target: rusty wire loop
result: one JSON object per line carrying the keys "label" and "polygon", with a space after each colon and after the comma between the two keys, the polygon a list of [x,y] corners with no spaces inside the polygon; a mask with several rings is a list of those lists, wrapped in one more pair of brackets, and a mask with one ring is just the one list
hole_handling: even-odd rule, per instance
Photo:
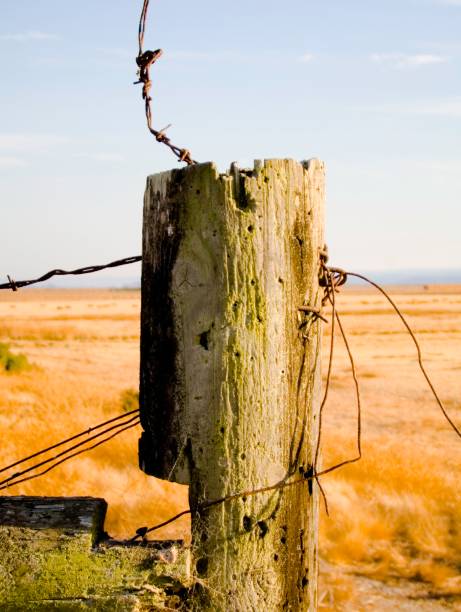
{"label": "rusty wire loop", "polygon": [[144,0],[139,23],[138,34],[138,41],[139,47],[136,59],[138,80],[133,84],[142,84],[142,96],[145,106],[145,112],[148,129],[158,142],[165,145],[170,149],[180,162],[184,162],[188,165],[192,165],[198,163],[192,159],[190,151],[185,148],[181,148],[171,143],[171,140],[166,136],[165,132],[166,128],[159,130],[154,129],[152,125],[152,109],[150,91],[152,87],[152,82],[150,76],[150,69],[163,53],[161,49],[153,51],[148,50],[144,51],[144,41],[149,4],[149,0]]}
{"label": "rusty wire loop", "polygon": [[80,275],[98,272],[102,270],[131,264],[142,261],[142,256],[134,256],[114,261],[108,264],[90,266],[68,271],[61,269],[55,269],[46,273],[38,278],[30,280],[14,281],[8,274],[7,277],[9,281],[8,283],[0,284],[0,290],[10,290],[17,291],[19,288],[28,286],[46,281],[55,276]]}
{"label": "rusty wire loop", "polygon": [[[336,294],[341,286],[347,282],[347,275],[342,269],[328,267],[328,250],[326,246],[320,251],[320,266],[319,283],[324,289],[324,295],[322,299],[322,308],[329,302],[332,309],[332,314],[330,334],[330,349],[324,395],[319,409],[318,430],[313,466],[313,474],[322,496],[326,513],[329,517],[329,510],[327,498],[319,479],[318,464],[320,456],[322,434],[323,414],[328,397],[331,379],[335,340],[335,322],[337,322],[349,359],[353,381],[355,386],[357,413],[357,456],[351,459],[344,460],[328,469],[323,471],[323,474],[336,470],[348,464],[357,462],[362,458],[361,441],[361,400],[360,389],[353,357],[347,337],[339,314],[336,307]],[[321,318],[320,312],[317,317]]]}

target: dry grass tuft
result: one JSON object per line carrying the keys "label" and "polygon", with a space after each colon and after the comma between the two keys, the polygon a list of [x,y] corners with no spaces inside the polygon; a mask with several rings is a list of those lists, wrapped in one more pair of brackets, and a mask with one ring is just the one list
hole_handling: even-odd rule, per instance
{"label": "dry grass tuft", "polygon": [[24,371],[31,368],[30,364],[26,356],[22,354],[16,354],[12,353],[8,344],[0,343],[0,370],[11,373]]}
{"label": "dry grass tuft", "polygon": [[435,453],[429,453],[424,457],[418,457],[409,449],[403,450],[397,446],[374,449],[367,445],[363,462],[330,479],[325,485],[331,508],[331,518],[323,517],[321,528],[322,553],[331,563],[360,566],[360,573],[371,578],[385,580],[391,576],[427,582],[435,590],[447,588],[458,574],[461,566],[461,507],[456,497],[456,474],[441,470],[435,479],[433,466],[437,464]]}

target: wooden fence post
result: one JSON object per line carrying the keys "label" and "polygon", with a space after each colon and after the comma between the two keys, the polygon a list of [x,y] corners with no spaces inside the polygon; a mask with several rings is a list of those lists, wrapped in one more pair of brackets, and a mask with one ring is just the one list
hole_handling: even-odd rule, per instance
{"label": "wooden fence post", "polygon": [[192,571],[196,583],[190,594],[190,609],[237,611],[315,610],[316,604],[317,560],[317,495],[311,482],[239,498],[199,511],[202,502],[274,484],[294,473],[293,479],[312,468],[320,388],[320,324],[311,314],[298,312],[300,305],[319,306],[318,253],[323,244],[324,167],[318,160],[300,163],[290,160],[255,161],[254,170],[239,170],[234,164],[228,174],[220,174],[211,162],[148,177],[144,208],[141,346],[141,415],[144,432],[140,441],[140,466],[149,474],[189,485],[192,514]]}

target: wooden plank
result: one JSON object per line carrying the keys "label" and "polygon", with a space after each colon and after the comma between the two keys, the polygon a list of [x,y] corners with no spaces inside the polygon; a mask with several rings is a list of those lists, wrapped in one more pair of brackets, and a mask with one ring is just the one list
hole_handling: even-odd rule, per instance
{"label": "wooden plank", "polygon": [[100,498],[84,497],[49,497],[27,496],[0,497],[0,525],[5,526],[26,527],[32,529],[48,529],[67,530],[91,532],[96,540],[102,535],[107,506],[106,500]]}

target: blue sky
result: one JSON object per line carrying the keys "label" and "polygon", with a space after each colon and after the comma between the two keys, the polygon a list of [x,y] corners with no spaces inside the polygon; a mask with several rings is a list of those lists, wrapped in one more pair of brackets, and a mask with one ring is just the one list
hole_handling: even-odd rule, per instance
{"label": "blue sky", "polygon": [[[461,0],[327,0],[175,1],[151,0],[145,48],[163,48],[165,54],[153,69],[154,125],[159,129],[172,122],[169,135],[176,144],[190,148],[196,160],[215,160],[222,169],[235,159],[244,165],[263,157],[321,158],[327,163],[327,237],[334,264],[358,270],[417,268],[461,268],[461,36]],[[173,156],[150,137],[145,127],[140,89],[131,84],[135,79],[136,34],[141,0],[79,0],[78,4],[53,0],[2,0],[0,7],[0,72],[2,80],[0,107],[0,203],[1,237],[0,276],[31,277],[54,267],[76,267],[140,253],[143,189],[147,175],[178,165]],[[134,268],[113,272],[122,276],[137,272]]]}

